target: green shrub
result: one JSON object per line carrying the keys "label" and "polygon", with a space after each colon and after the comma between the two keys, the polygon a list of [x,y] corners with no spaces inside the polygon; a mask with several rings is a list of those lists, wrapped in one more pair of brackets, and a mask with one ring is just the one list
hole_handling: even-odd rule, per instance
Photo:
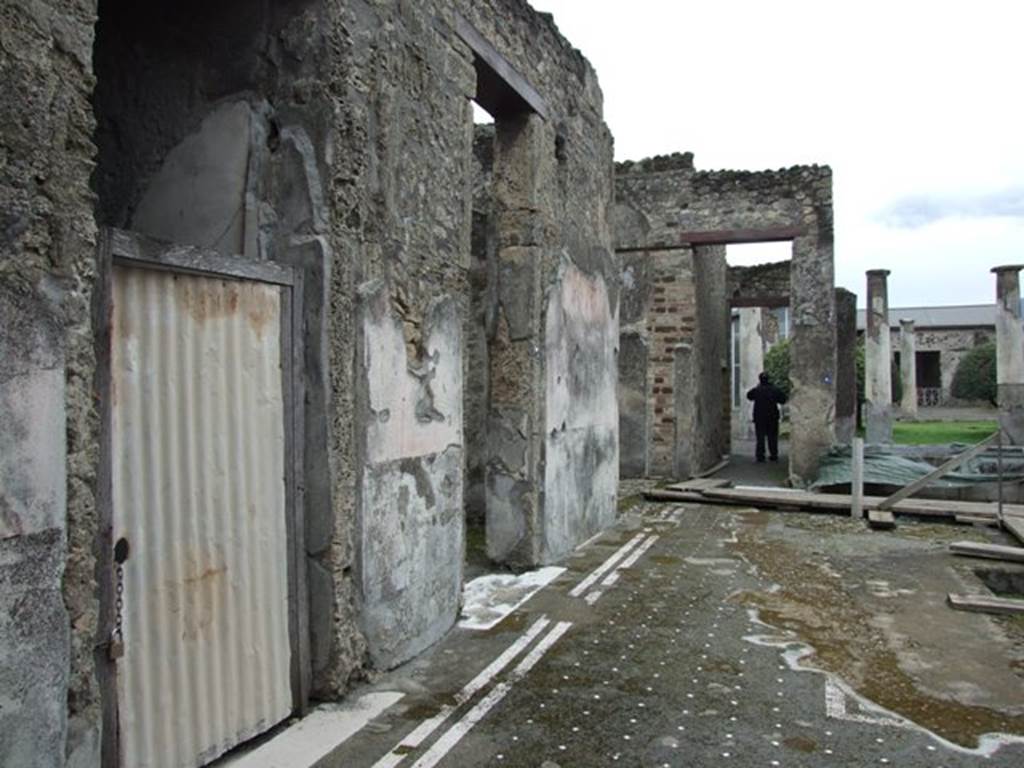
{"label": "green shrub", "polygon": [[770,381],[784,393],[788,399],[791,394],[792,385],[789,377],[790,365],[790,341],[786,339],[777,343],[769,349],[764,358],[764,372],[768,374]]}
{"label": "green shrub", "polygon": [[993,405],[997,405],[996,362],[996,343],[988,343],[976,347],[968,352],[961,360],[953,377],[951,392],[954,397],[965,400],[985,400]]}

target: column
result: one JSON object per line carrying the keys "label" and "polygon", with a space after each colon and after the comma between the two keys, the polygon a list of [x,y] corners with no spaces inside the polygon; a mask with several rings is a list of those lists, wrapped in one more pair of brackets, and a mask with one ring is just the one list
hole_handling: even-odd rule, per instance
{"label": "column", "polygon": [[915,322],[911,319],[900,319],[901,328],[900,343],[900,368],[902,388],[901,411],[904,418],[912,420],[916,419],[918,406],[916,372],[916,339]]}
{"label": "column", "polygon": [[739,394],[740,398],[734,431],[735,438],[742,440],[753,440],[755,436],[750,402],[745,397],[747,391],[758,384],[758,376],[764,369],[764,358],[763,309],[759,307],[753,308],[745,307],[739,309],[739,320],[737,325],[739,362]]}
{"label": "column", "polygon": [[991,269],[997,278],[996,301],[997,363],[997,386],[1000,424],[1005,431],[1010,442],[1015,445],[1024,445],[1024,330],[1021,323],[1019,272],[1024,265],[1008,265]]}
{"label": "column", "polygon": [[868,443],[892,443],[892,434],[891,406],[892,400],[891,361],[891,344],[888,314],[887,283],[888,270],[869,270],[867,274],[867,317],[865,341],[865,384],[866,438]]}
{"label": "column", "polygon": [[855,432],[857,387],[856,378],[856,294],[842,288],[837,288],[835,293],[837,333],[836,350],[837,359],[836,368],[836,442],[845,446],[850,444]]}

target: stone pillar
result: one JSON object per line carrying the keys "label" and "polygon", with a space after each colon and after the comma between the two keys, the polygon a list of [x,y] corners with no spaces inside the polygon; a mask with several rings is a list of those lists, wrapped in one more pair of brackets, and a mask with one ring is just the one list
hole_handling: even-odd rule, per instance
{"label": "stone pillar", "polygon": [[763,371],[764,363],[765,345],[763,331],[763,309],[759,307],[749,308],[739,308],[739,321],[737,325],[737,332],[739,336],[739,384],[740,400],[733,426],[733,433],[738,440],[752,440],[755,436],[750,403],[745,396],[747,391],[758,384],[758,374]]}
{"label": "stone pillar", "polygon": [[835,297],[830,188],[827,200],[818,206],[813,217],[807,219],[807,233],[794,239],[790,302],[792,320],[790,377],[792,384],[790,403],[790,482],[795,487],[806,487],[816,478],[821,460],[835,441],[836,393],[835,389],[836,357]]}
{"label": "stone pillar", "polygon": [[673,472],[676,479],[682,481],[689,478],[694,470],[695,442],[699,437],[695,434],[696,399],[694,395],[696,384],[692,346],[688,344],[680,344],[673,349],[673,366],[675,425],[674,458]]}
{"label": "stone pillar", "polygon": [[900,319],[901,332],[900,341],[901,353],[900,368],[902,388],[901,409],[903,417],[911,420],[916,419],[918,406],[916,372],[916,341],[914,320],[909,319]]}
{"label": "stone pillar", "polygon": [[553,172],[544,161],[548,154],[543,120],[535,115],[497,121],[494,151],[494,196],[497,233],[496,328],[489,347],[490,384],[486,449],[485,492],[487,553],[492,560],[526,567],[539,562],[543,470],[541,440],[544,418],[544,388],[540,301],[540,287],[544,264],[543,243],[536,234],[544,231],[545,218],[540,205],[541,192]]}
{"label": "stone pillar", "polygon": [[997,382],[1000,425],[1005,431],[1011,443],[1015,445],[1024,445],[1024,329],[1021,322],[1019,273],[1024,265],[1008,265],[991,269],[997,279],[996,325],[997,339]]}
{"label": "stone pillar", "polygon": [[857,388],[856,375],[856,295],[846,289],[838,288],[836,292],[837,355],[836,374],[836,439],[839,444],[847,445],[851,443],[856,427]]}
{"label": "stone pillar", "polygon": [[892,443],[892,407],[891,342],[888,316],[887,277],[890,271],[881,269],[867,271],[867,318],[865,340],[865,385],[866,435],[868,443]]}

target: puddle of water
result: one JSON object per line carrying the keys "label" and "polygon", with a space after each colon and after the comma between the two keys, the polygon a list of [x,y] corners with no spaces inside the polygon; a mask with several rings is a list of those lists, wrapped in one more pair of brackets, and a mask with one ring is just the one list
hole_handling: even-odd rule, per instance
{"label": "puddle of water", "polygon": [[1024,734],[1024,716],[1008,715],[995,709],[964,704],[930,695],[918,689],[914,681],[900,668],[896,654],[889,648],[886,637],[870,621],[871,615],[844,591],[842,581],[830,578],[802,552],[780,540],[765,541],[756,529],[767,522],[767,518],[748,517],[754,528],[741,532],[736,549],[757,568],[761,576],[779,585],[775,592],[745,592],[736,596],[737,601],[757,611],[760,619],[772,626],[790,633],[808,646],[811,665],[845,680],[859,695],[962,748],[977,749],[993,742],[986,734]]}

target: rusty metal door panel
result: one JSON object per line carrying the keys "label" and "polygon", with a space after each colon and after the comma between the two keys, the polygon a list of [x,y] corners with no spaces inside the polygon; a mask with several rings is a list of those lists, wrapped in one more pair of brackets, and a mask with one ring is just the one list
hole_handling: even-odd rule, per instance
{"label": "rusty metal door panel", "polygon": [[293,703],[289,672],[284,409],[281,372],[281,287],[144,269],[114,267],[111,347],[113,537],[128,541],[128,557],[123,567],[123,657],[116,661],[122,765],[198,767],[290,715]]}

